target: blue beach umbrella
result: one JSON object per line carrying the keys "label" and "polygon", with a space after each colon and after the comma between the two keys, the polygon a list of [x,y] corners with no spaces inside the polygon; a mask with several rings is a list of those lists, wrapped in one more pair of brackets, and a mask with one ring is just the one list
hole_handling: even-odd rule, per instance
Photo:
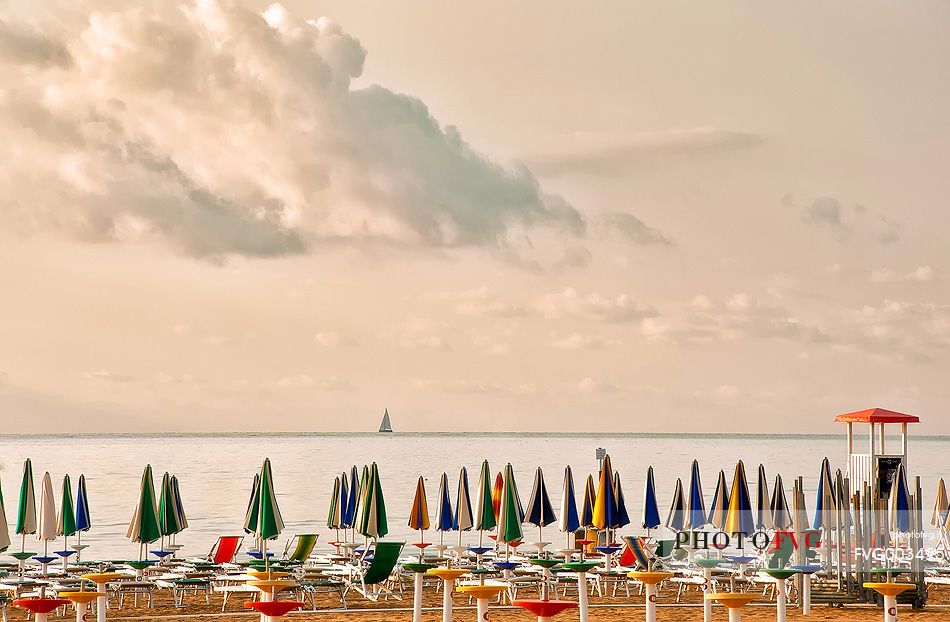
{"label": "blue beach umbrella", "polygon": [[910,504],[910,495],[904,467],[902,462],[898,467],[891,489],[889,502],[890,510],[890,517],[891,529],[900,532],[909,532],[911,527]]}
{"label": "blue beach umbrella", "polygon": [[787,499],[781,475],[777,474],[775,480],[770,503],[771,521],[773,528],[777,530],[786,530],[792,526],[793,522],[792,514]]}
{"label": "blue beach umbrella", "polygon": [[834,485],[828,458],[826,457],[822,461],[817,494],[814,520],[813,525],[814,530],[821,528],[829,530],[835,527],[835,496]]}
{"label": "blue beach umbrella", "polygon": [[468,477],[466,468],[462,467],[460,471],[455,511],[453,519],[453,527],[458,533],[458,546],[461,546],[463,532],[470,530],[474,527],[474,517],[471,503]]}
{"label": "blue beach umbrella", "polygon": [[542,469],[538,466],[536,473],[532,490],[527,507],[525,518],[525,522],[539,528],[539,541],[543,540],[542,531],[543,527],[553,523],[557,520],[551,504],[544,480]]}
{"label": "blue beach umbrella", "polygon": [[698,529],[707,523],[707,517],[701,481],[699,464],[697,460],[694,460],[691,467],[691,471],[689,487],[689,492],[687,497],[686,518],[685,528],[689,529]]}
{"label": "blue beach umbrella", "polygon": [[444,533],[454,529],[454,516],[451,503],[449,489],[449,484],[447,474],[443,473],[440,479],[436,512],[436,521],[435,528],[440,534],[440,544],[443,544]]}
{"label": "blue beach umbrella", "polygon": [[653,467],[649,466],[647,472],[644,493],[644,505],[642,517],[642,527],[649,531],[662,525],[657,504]]}
{"label": "blue beach umbrella", "polygon": [[617,500],[618,520],[618,528],[621,528],[631,523],[625,503],[625,499],[620,479],[619,472],[615,471],[614,474],[614,493]]}
{"label": "blue beach umbrella", "polygon": [[564,480],[562,488],[561,510],[560,515],[559,529],[566,534],[568,548],[570,548],[570,535],[579,530],[581,526],[577,508],[575,491],[572,470],[569,464],[565,469]]}
{"label": "blue beach umbrella", "polygon": [[351,469],[349,481],[349,488],[344,517],[344,523],[350,528],[356,528],[356,518],[358,501],[360,493],[359,471],[354,464]]}
{"label": "blue beach umbrella", "polygon": [[685,528],[686,516],[686,505],[682,487],[682,482],[680,478],[677,478],[672,499],[670,508],[666,522],[666,526],[675,531],[681,531]]}
{"label": "blue beach umbrella", "polygon": [[743,462],[739,460],[737,464],[734,475],[731,493],[729,497],[728,509],[724,527],[724,531],[730,534],[736,533],[751,534],[755,529],[754,521],[747,478]]}
{"label": "blue beach umbrella", "polygon": [[82,532],[89,530],[92,525],[85,476],[81,474],[78,481],[77,497],[75,509],[76,513],[76,526],[80,543]]}
{"label": "blue beach umbrella", "polygon": [[758,468],[757,477],[755,519],[755,528],[758,530],[766,530],[772,527],[770,502],[770,498],[764,465],[760,464]]}
{"label": "blue beach umbrella", "polygon": [[729,499],[730,497],[724,471],[720,470],[717,481],[707,522],[720,530],[724,527],[728,510]]}
{"label": "blue beach umbrella", "polygon": [[346,522],[346,515],[349,504],[349,484],[347,474],[344,470],[339,477],[340,483],[340,490],[337,499],[340,507],[339,514],[340,528],[345,529],[349,528],[350,524]]}

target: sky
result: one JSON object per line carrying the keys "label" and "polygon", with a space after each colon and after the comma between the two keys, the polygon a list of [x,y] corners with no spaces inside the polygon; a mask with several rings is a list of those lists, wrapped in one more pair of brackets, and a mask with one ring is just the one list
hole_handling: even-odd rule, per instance
{"label": "sky", "polygon": [[399,431],[834,432],[833,415],[874,406],[918,414],[925,434],[949,433],[950,257],[946,242],[950,160],[950,6],[943,2],[757,2],[445,3],[175,1],[34,3],[9,0],[0,6],[0,403],[4,431],[371,431],[387,407]]}

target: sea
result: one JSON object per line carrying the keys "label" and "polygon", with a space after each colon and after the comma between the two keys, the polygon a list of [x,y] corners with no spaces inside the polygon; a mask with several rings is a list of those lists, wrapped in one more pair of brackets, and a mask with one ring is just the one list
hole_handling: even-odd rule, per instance
{"label": "sea", "polygon": [[[777,472],[782,474],[788,494],[794,479],[802,476],[811,516],[822,458],[828,457],[833,470],[846,469],[847,443],[843,435],[639,434],[635,433],[574,434],[530,433],[437,433],[347,434],[304,433],[272,434],[237,433],[233,434],[141,434],[42,436],[0,435],[0,482],[14,550],[20,550],[21,538],[13,534],[24,459],[32,458],[38,504],[43,473],[50,472],[58,505],[65,473],[71,475],[74,495],[79,474],[85,474],[93,527],[81,538],[90,548],[83,554],[85,559],[128,559],[137,557],[139,547],[125,537],[133,514],[145,465],[152,465],[157,491],[164,472],[177,475],[189,526],[178,538],[184,555],[206,555],[219,535],[241,534],[253,477],[267,457],[272,463],[276,495],[286,527],[274,546],[280,550],[294,533],[320,533],[324,543],[336,535],[325,526],[334,478],[355,465],[378,464],[390,529],[387,538],[415,542],[420,538],[407,525],[417,478],[425,478],[429,508],[434,522],[439,480],[447,472],[454,505],[461,466],[468,470],[473,505],[480,464],[488,459],[493,474],[512,463],[522,501],[527,504],[537,468],[541,467],[555,513],[559,515],[565,466],[571,464],[580,505],[587,475],[598,471],[597,449],[605,450],[619,473],[631,524],[620,533],[639,533],[647,468],[653,466],[660,513],[664,521],[678,477],[687,488],[692,460],[699,460],[707,508],[720,470],[724,470],[730,486],[737,461],[743,460],[753,496],[757,466],[765,466],[770,488]],[[908,475],[922,477],[924,525],[928,525],[939,478],[950,474],[950,436],[910,436]],[[543,539],[561,543],[556,523],[544,528]],[[43,544],[26,535],[26,550],[43,551]],[[462,534],[464,545],[477,542],[476,532]],[[447,545],[457,543],[457,532],[441,535]],[[428,532],[425,541],[438,542],[441,534]],[[887,437],[896,452],[900,439]]]}

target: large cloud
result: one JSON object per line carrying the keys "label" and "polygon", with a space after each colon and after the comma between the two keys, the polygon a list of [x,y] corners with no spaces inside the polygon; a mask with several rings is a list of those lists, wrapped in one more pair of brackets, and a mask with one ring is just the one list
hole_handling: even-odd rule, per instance
{"label": "large cloud", "polygon": [[0,21],[0,72],[6,77],[0,91],[0,192],[7,222],[30,228],[55,228],[93,240],[160,240],[189,255],[212,258],[234,254],[268,256],[303,252],[323,243],[365,241],[429,247],[484,246],[517,255],[545,236],[583,236],[586,219],[561,198],[544,193],[534,175],[522,165],[502,166],[473,151],[453,126],[442,127],[420,100],[376,86],[353,88],[350,81],[361,74],[366,53],[360,43],[330,20],[303,21],[275,4],[262,15],[211,0],[200,0],[195,4],[158,3],[110,12],[88,12],[75,22],[47,23],[36,28]]}

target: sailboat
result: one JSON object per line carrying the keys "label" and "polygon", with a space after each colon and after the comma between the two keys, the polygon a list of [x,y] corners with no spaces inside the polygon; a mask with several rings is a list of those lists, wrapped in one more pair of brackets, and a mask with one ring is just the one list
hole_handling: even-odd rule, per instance
{"label": "sailboat", "polygon": [[384,409],[384,414],[379,427],[379,433],[392,433],[393,429],[391,423],[389,414],[388,409]]}

